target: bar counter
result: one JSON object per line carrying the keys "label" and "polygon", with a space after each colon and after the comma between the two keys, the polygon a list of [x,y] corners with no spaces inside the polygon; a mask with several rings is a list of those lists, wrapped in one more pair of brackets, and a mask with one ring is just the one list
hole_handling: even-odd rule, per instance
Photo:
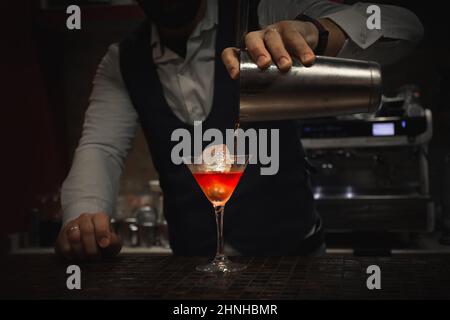
{"label": "bar counter", "polygon": [[[248,268],[241,273],[222,276],[203,274],[195,271],[195,266],[207,262],[207,258],[176,257],[164,255],[123,254],[110,261],[79,263],[81,270],[81,290],[67,290],[66,281],[69,276],[66,272],[68,265],[75,264],[60,260],[53,255],[24,254],[2,257],[0,265],[1,284],[0,299],[186,299],[190,300],[201,299],[341,299],[450,299],[450,255],[416,256],[366,257],[327,256],[319,258],[287,257],[237,257],[232,260],[247,264]],[[372,265],[378,265],[381,270],[381,290],[369,290],[366,283],[368,276],[366,269]]]}

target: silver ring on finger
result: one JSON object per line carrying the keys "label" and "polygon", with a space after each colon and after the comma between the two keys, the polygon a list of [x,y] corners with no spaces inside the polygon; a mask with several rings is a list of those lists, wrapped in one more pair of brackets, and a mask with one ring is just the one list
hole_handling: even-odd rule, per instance
{"label": "silver ring on finger", "polygon": [[72,226],[71,226],[68,228],[69,232],[73,232],[77,230],[80,230],[80,227],[78,225],[74,225]]}

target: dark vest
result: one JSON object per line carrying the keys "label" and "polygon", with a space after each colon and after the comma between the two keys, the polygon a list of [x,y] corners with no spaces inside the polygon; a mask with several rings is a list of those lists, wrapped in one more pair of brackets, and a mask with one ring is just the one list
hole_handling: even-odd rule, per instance
{"label": "dark vest", "polygon": [[[215,219],[212,206],[203,194],[186,165],[174,165],[171,160],[171,150],[179,142],[171,141],[171,134],[175,129],[182,128],[189,130],[193,136],[193,126],[183,122],[177,118],[165,100],[162,87],[152,60],[151,39],[151,24],[147,22],[135,33],[120,43],[120,62],[121,72],[133,104],[139,115],[141,125],[145,134],[155,167],[159,174],[160,182],[164,195],[164,213],[168,223],[170,242],[175,255],[213,255],[216,247],[216,234]],[[303,239],[317,220],[302,148],[294,122],[290,121],[242,124],[242,129],[280,129],[280,166],[278,174],[271,176],[260,176],[260,165],[249,165],[242,177],[233,195],[225,206],[224,227],[225,241],[244,255],[284,255],[305,253]],[[203,123],[203,129],[216,128],[222,131],[234,128],[234,123],[238,116],[238,90],[237,83],[231,80],[220,59],[222,50],[234,44],[234,28],[233,7],[229,1],[219,1],[219,24],[216,43],[215,86],[212,110]]]}

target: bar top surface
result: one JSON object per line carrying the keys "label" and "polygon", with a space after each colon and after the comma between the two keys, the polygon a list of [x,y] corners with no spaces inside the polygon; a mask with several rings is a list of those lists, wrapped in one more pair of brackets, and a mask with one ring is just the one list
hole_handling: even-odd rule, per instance
{"label": "bar top surface", "polygon": [[[208,262],[208,258],[161,256],[138,254],[123,254],[112,260],[108,261],[78,263],[63,261],[52,255],[40,255],[26,254],[1,257],[0,270],[0,298],[5,299],[185,299],[189,300],[206,299],[287,299],[291,300],[304,299],[450,299],[450,255],[382,257],[362,257],[328,256],[317,258],[291,257],[237,257],[232,260],[247,265],[247,269],[239,273],[221,276],[196,272],[194,266]],[[79,265],[81,272],[81,290],[67,290],[67,267],[74,264]],[[366,269],[372,265],[380,266],[381,273],[381,290],[368,290],[367,285],[368,274]]]}

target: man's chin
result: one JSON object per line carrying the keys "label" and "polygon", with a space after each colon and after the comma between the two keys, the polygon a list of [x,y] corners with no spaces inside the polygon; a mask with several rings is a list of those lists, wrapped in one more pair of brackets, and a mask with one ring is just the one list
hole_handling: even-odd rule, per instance
{"label": "man's chin", "polygon": [[173,19],[168,20],[160,19],[154,19],[154,22],[160,27],[171,30],[177,30],[182,29],[191,25],[195,18],[195,16],[191,17],[193,18],[187,19],[185,18],[177,20]]}
{"label": "man's chin", "polygon": [[161,27],[174,30],[189,26],[195,19],[201,4],[201,0],[186,0],[178,3],[175,1],[171,7],[166,2],[166,7],[162,5],[163,0],[159,3],[157,0],[146,2],[140,0],[141,7],[151,20]]}

